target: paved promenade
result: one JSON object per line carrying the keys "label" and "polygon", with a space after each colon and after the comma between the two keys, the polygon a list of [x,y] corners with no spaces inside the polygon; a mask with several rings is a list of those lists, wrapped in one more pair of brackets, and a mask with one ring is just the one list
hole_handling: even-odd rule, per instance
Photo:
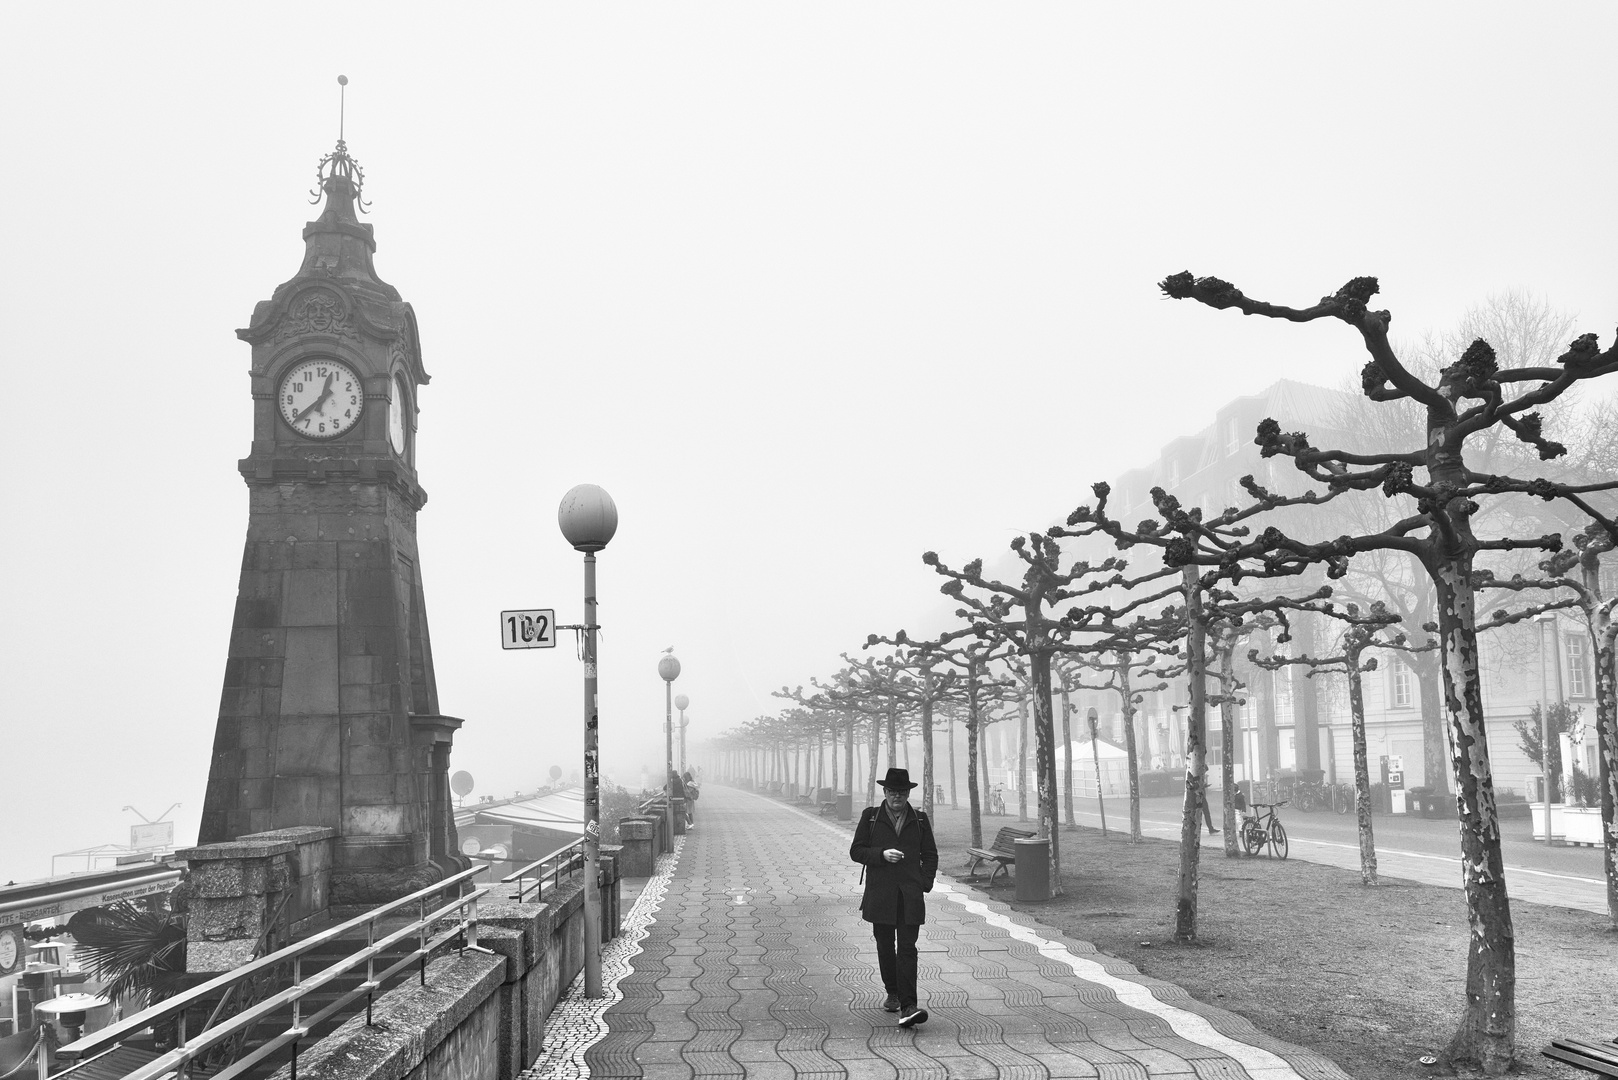
{"label": "paved promenade", "polygon": [[[711,784],[703,790],[696,824],[641,892],[604,960],[605,1000],[587,1001],[577,985],[552,1013],[544,1056],[528,1077],[643,1077],[667,1080],[707,1077],[825,1080],[912,1077],[922,1080],[1173,1077],[1208,1080],[1346,1078],[1345,1073],[1320,1056],[1262,1035],[1242,1018],[1191,999],[1185,992],[1046,928],[940,873],[919,943],[920,998],[931,1017],[923,1027],[904,1029],[885,1011],[869,928],[858,916],[859,867],[847,860],[850,830],[766,797]],[[952,851],[941,860],[947,869],[962,862]]]}

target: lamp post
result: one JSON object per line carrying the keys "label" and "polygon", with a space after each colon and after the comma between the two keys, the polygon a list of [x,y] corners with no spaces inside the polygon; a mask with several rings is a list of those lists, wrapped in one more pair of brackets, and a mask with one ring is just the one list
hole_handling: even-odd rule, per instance
{"label": "lamp post", "polygon": [[684,713],[689,704],[689,699],[686,694],[676,695],[673,701],[674,706],[680,713],[679,725],[680,729],[680,745],[679,762],[682,773],[689,769],[686,748],[686,729],[688,725],[688,721]]}
{"label": "lamp post", "polygon": [[680,661],[672,655],[672,646],[658,662],[658,672],[665,682],[666,696],[665,734],[666,744],[666,765],[665,786],[669,835],[671,842],[674,835],[673,790],[673,779],[674,769],[673,746],[672,683],[679,676],[681,669]]}
{"label": "lamp post", "polygon": [[595,553],[605,548],[617,530],[617,510],[611,497],[597,485],[583,484],[570,489],[559,504],[558,525],[567,542],[584,554],[584,743],[585,846],[584,951],[585,997],[603,998],[600,949],[602,917],[599,873],[600,835],[598,679],[596,639],[596,608]]}

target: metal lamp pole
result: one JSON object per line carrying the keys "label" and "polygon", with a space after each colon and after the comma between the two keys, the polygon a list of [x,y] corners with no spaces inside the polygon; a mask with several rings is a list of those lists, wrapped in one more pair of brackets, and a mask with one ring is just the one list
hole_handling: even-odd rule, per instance
{"label": "metal lamp pole", "polygon": [[672,683],[679,676],[681,669],[680,661],[673,656],[671,648],[658,662],[658,673],[666,683],[666,714],[665,718],[666,764],[665,784],[666,800],[666,814],[668,821],[668,834],[672,842],[675,830],[672,801],[673,797],[673,779],[674,769],[673,746],[672,705]]}
{"label": "metal lamp pole", "polygon": [[686,748],[686,730],[688,721],[684,713],[689,704],[689,699],[686,694],[676,695],[673,701],[674,706],[680,713],[679,726],[680,730],[679,751],[679,763],[682,773],[689,769]]}
{"label": "metal lamp pole", "polygon": [[605,548],[617,529],[617,510],[610,496],[598,486],[586,484],[574,487],[563,497],[558,510],[559,528],[569,543],[584,555],[584,744],[585,845],[584,947],[585,997],[602,999],[601,946],[602,917],[599,866],[600,849],[599,738],[595,553]]}

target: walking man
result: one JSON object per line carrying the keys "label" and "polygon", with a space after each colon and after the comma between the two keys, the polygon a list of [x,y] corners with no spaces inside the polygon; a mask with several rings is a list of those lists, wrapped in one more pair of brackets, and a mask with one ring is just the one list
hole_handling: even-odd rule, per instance
{"label": "walking man", "polygon": [[909,805],[910,791],[918,785],[910,781],[907,769],[890,767],[882,782],[883,804],[863,810],[850,847],[850,859],[866,868],[861,913],[865,921],[872,923],[881,977],[887,994],[883,1009],[900,1014],[900,1027],[914,1027],[928,1020],[928,1013],[917,1005],[917,940],[925,915],[924,893],[932,891],[938,864],[938,852],[927,814]]}

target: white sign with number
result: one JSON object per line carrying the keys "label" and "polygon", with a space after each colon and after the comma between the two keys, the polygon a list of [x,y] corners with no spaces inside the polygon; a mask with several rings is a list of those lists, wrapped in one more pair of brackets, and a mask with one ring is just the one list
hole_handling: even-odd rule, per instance
{"label": "white sign with number", "polygon": [[556,646],[554,609],[536,609],[529,610],[501,611],[500,620],[503,649],[551,648]]}

